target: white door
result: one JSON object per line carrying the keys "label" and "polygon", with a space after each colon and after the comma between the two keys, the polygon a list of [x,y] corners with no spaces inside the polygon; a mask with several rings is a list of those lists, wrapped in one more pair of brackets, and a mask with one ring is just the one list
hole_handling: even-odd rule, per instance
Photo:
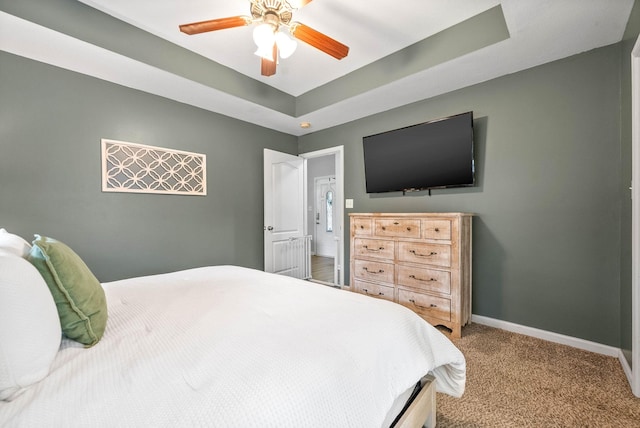
{"label": "white door", "polygon": [[324,177],[315,179],[315,191],[316,195],[315,202],[315,248],[317,256],[328,257],[335,257],[336,253],[335,226],[335,202],[336,196],[335,187],[335,177]]}
{"label": "white door", "polygon": [[264,149],[264,267],[266,272],[282,272],[287,270],[285,252],[286,247],[292,238],[298,238],[304,236],[304,208],[306,204],[304,198],[305,172],[305,159],[296,156],[267,149]]}

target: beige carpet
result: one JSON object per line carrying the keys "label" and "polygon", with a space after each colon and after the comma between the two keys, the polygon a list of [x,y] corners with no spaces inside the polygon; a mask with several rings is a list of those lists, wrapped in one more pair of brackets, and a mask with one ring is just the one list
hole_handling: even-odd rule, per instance
{"label": "beige carpet", "polygon": [[588,352],[517,334],[472,323],[463,329],[462,339],[453,340],[467,359],[467,381],[465,395],[458,399],[439,393],[437,397],[437,427],[457,427],[640,427],[640,398],[634,397],[618,359]]}

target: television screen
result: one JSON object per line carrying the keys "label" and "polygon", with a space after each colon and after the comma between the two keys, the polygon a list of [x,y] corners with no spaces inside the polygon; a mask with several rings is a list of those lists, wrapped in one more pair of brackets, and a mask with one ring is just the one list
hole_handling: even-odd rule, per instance
{"label": "television screen", "polygon": [[376,193],[396,191],[407,191],[436,188],[470,186],[474,186],[473,123],[473,112],[468,112],[391,131],[364,137],[363,142],[366,185],[366,193]]}

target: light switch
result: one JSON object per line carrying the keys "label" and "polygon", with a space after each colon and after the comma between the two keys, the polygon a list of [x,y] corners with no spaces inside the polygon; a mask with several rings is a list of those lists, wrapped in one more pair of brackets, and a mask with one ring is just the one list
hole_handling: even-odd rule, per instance
{"label": "light switch", "polygon": [[345,202],[345,208],[353,208],[354,206],[353,199],[346,199]]}

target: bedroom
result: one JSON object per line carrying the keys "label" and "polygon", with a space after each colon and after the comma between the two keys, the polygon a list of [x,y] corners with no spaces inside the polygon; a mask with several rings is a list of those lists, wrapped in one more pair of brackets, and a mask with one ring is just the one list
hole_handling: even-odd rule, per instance
{"label": "bedroom", "polygon": [[[615,43],[303,136],[297,136],[253,124],[8,53],[0,52],[0,130],[0,214],[2,226],[29,239],[35,232],[58,237],[80,253],[101,281],[217,264],[234,264],[261,269],[262,265],[262,148],[297,154],[342,145],[345,150],[345,197],[354,199],[354,212],[474,211],[473,314],[577,338],[605,346],[631,350],[631,218],[628,186],[631,178],[630,71],[629,54],[640,29],[636,6],[624,38]],[[477,187],[468,190],[435,191],[432,196],[368,196],[364,191],[361,138],[369,134],[473,109],[477,136]],[[209,191],[206,197],[106,194],[100,192],[100,138],[110,138],[207,154]],[[73,0],[46,2],[1,2],[3,11],[60,31],[83,32],[69,17],[89,15],[108,26],[114,21]],[[130,48],[152,51],[159,41],[143,37]]]}

